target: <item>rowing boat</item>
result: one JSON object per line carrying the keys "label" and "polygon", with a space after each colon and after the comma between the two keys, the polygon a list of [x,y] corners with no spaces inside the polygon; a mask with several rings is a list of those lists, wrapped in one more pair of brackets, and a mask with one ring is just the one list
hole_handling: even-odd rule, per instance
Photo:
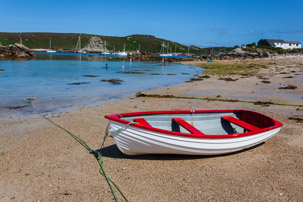
{"label": "rowing boat", "polygon": [[104,117],[109,120],[109,127],[113,138],[117,146],[122,153],[129,155],[152,154],[172,154],[195,155],[216,155],[230,153],[243,150],[259,144],[274,136],[281,128],[283,124],[265,115],[256,112],[245,110],[177,110],[173,111],[159,111],[137,112],[107,115]]}

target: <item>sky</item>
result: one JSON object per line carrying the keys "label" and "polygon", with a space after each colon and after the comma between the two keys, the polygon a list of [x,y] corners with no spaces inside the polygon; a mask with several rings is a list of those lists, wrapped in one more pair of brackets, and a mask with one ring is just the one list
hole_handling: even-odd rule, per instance
{"label": "sky", "polygon": [[82,33],[112,36],[125,36],[133,34],[146,34],[169,40],[178,42],[185,45],[194,45],[202,47],[221,46],[232,46],[245,44],[256,42],[262,38],[275,39],[280,39],[290,41],[299,41],[303,44],[303,18],[302,14],[303,0],[198,0],[154,0],[150,1],[140,0],[75,0],[71,1],[67,0],[0,0],[0,32],[48,32],[71,33]]}

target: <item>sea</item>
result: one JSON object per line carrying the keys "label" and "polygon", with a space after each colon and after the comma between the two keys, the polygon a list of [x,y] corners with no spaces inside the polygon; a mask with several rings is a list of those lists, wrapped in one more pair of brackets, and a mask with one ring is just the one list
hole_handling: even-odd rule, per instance
{"label": "sea", "polygon": [[35,59],[17,60],[0,60],[0,101],[0,120],[21,118],[30,114],[29,110],[25,110],[22,106],[27,104],[28,99],[32,99],[35,108],[44,113],[55,113],[65,111],[69,111],[77,108],[93,106],[103,104],[111,101],[128,97],[134,97],[137,92],[178,84],[188,80],[198,74],[202,73],[203,69],[199,67],[174,63],[163,63],[160,61],[154,61],[146,62],[134,61],[130,62],[128,58],[120,59],[116,58],[109,60],[107,57],[85,54],[86,55],[69,53],[68,55],[59,53],[39,53]]}

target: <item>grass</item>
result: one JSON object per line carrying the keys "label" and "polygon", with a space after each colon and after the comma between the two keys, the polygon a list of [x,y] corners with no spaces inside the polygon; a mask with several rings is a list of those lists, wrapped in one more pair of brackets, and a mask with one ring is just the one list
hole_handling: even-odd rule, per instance
{"label": "grass", "polygon": [[217,62],[213,63],[206,63],[200,64],[198,65],[202,67],[206,70],[205,73],[207,75],[216,75],[220,76],[237,75],[242,75],[251,76],[256,74],[257,73],[259,69],[264,68],[264,65],[257,64],[243,63],[235,63],[237,62],[229,63],[224,63]]}

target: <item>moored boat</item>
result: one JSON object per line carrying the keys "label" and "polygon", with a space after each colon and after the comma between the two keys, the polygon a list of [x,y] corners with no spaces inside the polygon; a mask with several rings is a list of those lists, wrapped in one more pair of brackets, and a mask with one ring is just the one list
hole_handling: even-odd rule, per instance
{"label": "moored boat", "polygon": [[128,56],[128,54],[125,50],[125,45],[124,43],[123,49],[124,50],[116,53],[114,53],[118,56],[124,57]]}
{"label": "moored boat", "polygon": [[265,141],[276,134],[281,128],[283,124],[265,115],[256,112],[244,110],[179,110],[177,111],[160,111],[138,112],[125,113],[121,114],[106,115],[105,118],[109,119],[110,129],[113,138],[120,151],[128,155],[151,154],[173,154],[196,155],[215,155],[235,152],[255,146]]}
{"label": "moored boat", "polygon": [[49,40],[49,47],[50,47],[48,51],[47,49],[47,53],[56,53],[56,51],[51,48],[52,44],[51,46],[51,37]]}

